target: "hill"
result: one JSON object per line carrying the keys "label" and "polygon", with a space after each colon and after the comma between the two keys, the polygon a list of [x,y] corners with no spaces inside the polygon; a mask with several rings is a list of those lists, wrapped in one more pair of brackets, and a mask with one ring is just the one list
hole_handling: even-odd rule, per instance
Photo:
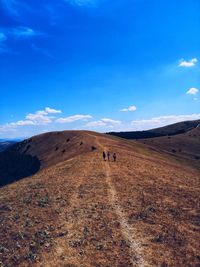
{"label": "hill", "polygon": [[200,127],[191,130],[185,133],[179,134],[172,136],[167,136],[152,138],[138,140],[141,142],[152,146],[156,149],[160,151],[166,152],[171,154],[175,157],[179,158],[183,158],[192,162],[198,167],[200,168]]}
{"label": "hill", "polygon": [[200,120],[195,120],[193,121],[188,121],[180,122],[162,127],[145,131],[141,131],[121,132],[112,132],[108,133],[108,134],[123,138],[128,139],[143,139],[159,137],[164,136],[171,136],[184,133],[189,131],[195,128],[200,124]]}
{"label": "hill", "polygon": [[[198,266],[200,262],[198,233],[199,229],[199,209],[200,193],[199,184],[200,174],[198,170],[180,161],[161,151],[155,151],[150,147],[139,142],[129,141],[107,135],[88,132],[65,131],[40,135],[29,139],[8,150],[11,156],[13,151],[19,155],[28,156],[37,159],[40,164],[34,175],[9,184],[0,188],[0,261],[2,266],[33,266],[94,267],[169,266]],[[117,152],[117,162],[102,160],[102,150]],[[3,151],[0,155],[6,155]]]}
{"label": "hill", "polygon": [[81,132],[71,131],[65,131],[63,132],[54,132],[42,134],[25,140],[21,142],[16,143],[6,150],[0,153],[0,168],[1,172],[0,177],[0,186],[4,185],[8,183],[12,182],[31,175],[35,173],[42,168],[47,167],[66,160],[73,157],[88,151],[92,151],[92,142],[88,136]]}

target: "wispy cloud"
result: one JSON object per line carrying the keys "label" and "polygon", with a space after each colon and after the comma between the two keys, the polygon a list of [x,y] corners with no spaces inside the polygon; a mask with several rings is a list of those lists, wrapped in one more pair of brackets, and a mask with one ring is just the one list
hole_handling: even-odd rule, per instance
{"label": "wispy cloud", "polygon": [[181,67],[187,67],[185,68],[193,67],[198,63],[198,59],[197,58],[193,58],[189,60],[188,61],[183,59],[180,60],[179,65]]}
{"label": "wispy cloud", "polygon": [[14,28],[9,31],[11,35],[16,37],[19,38],[28,38],[41,35],[43,34],[39,32],[34,30],[35,29],[29,28],[31,27],[19,26],[21,27]]}
{"label": "wispy cloud", "polygon": [[48,52],[48,51],[43,48],[39,47],[34,44],[32,44],[31,47],[33,50],[34,51],[37,53],[38,53],[46,57],[53,59],[55,59],[55,57]]}
{"label": "wispy cloud", "polygon": [[8,52],[7,51],[7,50],[5,46],[5,43],[7,39],[7,36],[2,32],[0,32],[0,53]]}
{"label": "wispy cloud", "polygon": [[7,40],[7,36],[2,32],[0,32],[0,43],[5,42]]}
{"label": "wispy cloud", "polygon": [[86,124],[86,127],[96,128],[103,127],[113,128],[113,127],[121,125],[121,121],[111,119],[107,118],[103,118],[103,119],[96,121],[90,122]]}
{"label": "wispy cloud", "polygon": [[[13,39],[17,41],[26,40],[28,39],[42,36],[43,38],[45,35],[45,34],[39,31],[37,31],[29,27],[23,26],[18,26],[20,27],[5,28],[1,28],[0,31],[0,53],[9,52],[11,52],[11,48],[10,50],[7,44],[8,39],[9,40],[13,40]],[[46,52],[43,51],[45,50],[42,50],[33,45],[32,48],[32,49],[36,51],[40,50],[44,55],[44,53],[49,56],[51,56]]]}
{"label": "wispy cloud", "polygon": [[124,108],[119,111],[123,112],[132,112],[137,110],[137,107],[133,105],[131,106],[127,107],[129,108]]}
{"label": "wispy cloud", "polygon": [[199,89],[195,88],[191,88],[185,93],[191,95],[196,95],[199,91]]}
{"label": "wispy cloud", "polygon": [[0,4],[2,4],[4,10],[11,15],[17,16],[18,14],[17,5],[18,7],[18,2],[15,0],[0,0]]}
{"label": "wispy cloud", "polygon": [[200,114],[192,114],[188,115],[174,115],[155,117],[150,119],[136,120],[132,121],[131,124],[133,128],[131,129],[134,130],[145,130],[160,127],[171,124],[183,121],[191,120],[195,120],[200,119]]}
{"label": "wispy cloud", "polygon": [[89,7],[93,7],[96,6],[98,0],[63,0],[66,2],[71,4],[72,5],[80,6],[81,7],[85,6]]}
{"label": "wispy cloud", "polygon": [[90,115],[74,115],[72,116],[67,117],[63,118],[60,118],[56,120],[56,122],[61,123],[69,123],[77,121],[84,121],[92,118],[92,116]]}
{"label": "wispy cloud", "polygon": [[47,36],[45,34],[32,28],[25,26],[16,26],[18,27],[14,27],[0,28],[0,42],[2,41],[6,41],[8,38],[11,39],[15,38],[22,39],[30,38],[35,37],[41,36],[43,37]]}
{"label": "wispy cloud", "polygon": [[16,19],[21,21],[22,20],[21,13],[22,15],[22,11],[27,13],[27,12],[31,11],[31,1],[12,0],[0,0],[0,5],[1,7],[3,12],[8,16],[12,18],[13,16],[15,21]]}

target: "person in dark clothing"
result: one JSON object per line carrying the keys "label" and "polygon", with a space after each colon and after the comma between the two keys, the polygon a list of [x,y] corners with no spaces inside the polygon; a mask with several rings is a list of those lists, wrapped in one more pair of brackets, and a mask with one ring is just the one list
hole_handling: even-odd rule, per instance
{"label": "person in dark clothing", "polygon": [[107,154],[108,162],[110,159],[110,152],[108,150]]}
{"label": "person in dark clothing", "polygon": [[115,163],[117,157],[115,152],[113,155],[113,159]]}
{"label": "person in dark clothing", "polygon": [[103,160],[106,161],[106,154],[104,150],[103,153]]}

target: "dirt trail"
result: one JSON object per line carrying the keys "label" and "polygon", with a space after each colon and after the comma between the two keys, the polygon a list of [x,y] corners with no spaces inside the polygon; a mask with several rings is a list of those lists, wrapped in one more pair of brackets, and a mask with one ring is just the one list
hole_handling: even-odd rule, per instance
{"label": "dirt trail", "polygon": [[[64,262],[71,266],[81,266],[85,267],[104,266],[104,264],[109,264],[109,266],[120,266],[139,267],[148,266],[143,259],[141,246],[139,242],[135,240],[135,230],[130,227],[120,205],[114,185],[112,181],[112,172],[108,162],[103,162],[100,157],[99,149],[91,159],[91,155],[86,155],[80,160],[85,167],[78,180],[74,191],[70,198],[70,203],[59,219],[62,219],[68,234],[64,239],[59,240],[56,245],[51,259],[45,259],[47,263],[42,266],[65,266]],[[103,149],[104,147],[98,137],[95,137],[94,142],[97,147]],[[116,252],[112,251],[113,248]]]}
{"label": "dirt trail", "polygon": [[135,235],[135,229],[129,225],[122,209],[119,204],[119,202],[115,188],[112,182],[111,175],[111,171],[110,167],[108,163],[105,163],[105,168],[107,179],[108,184],[109,186],[109,190],[111,198],[111,202],[113,206],[119,220],[121,228],[122,233],[130,245],[130,255],[133,266],[142,266],[140,267],[149,266],[145,261],[144,261],[142,248],[140,242],[136,240]]}
{"label": "dirt trail", "polygon": [[120,228],[116,227],[117,223],[119,220],[118,215],[113,209],[113,205],[109,203],[110,196],[107,175],[101,160],[98,157],[100,152],[96,152],[91,159],[91,155],[85,155],[80,161],[82,166],[77,165],[76,172],[80,168],[83,172],[79,174],[79,178],[76,177],[76,186],[70,197],[68,206],[64,210],[59,216],[58,220],[62,223],[62,228],[66,230],[67,234],[65,237],[57,240],[51,255],[45,255],[42,261],[43,262],[41,266],[50,266],[54,267],[59,266],[87,267],[106,266],[114,266],[112,267],[124,266],[131,267],[139,265],[132,264],[129,251],[129,241],[122,232]]}
{"label": "dirt trail", "polygon": [[[136,238],[136,230],[128,224],[126,217],[121,207],[120,206],[116,190],[114,185],[112,181],[112,172],[108,161],[104,161],[106,162],[103,162],[103,168],[105,172],[108,185],[108,187],[110,198],[111,205],[113,206],[115,212],[120,223],[121,230],[123,235],[129,244],[130,246],[130,254],[132,265],[132,266],[136,266],[141,267],[149,266],[145,261],[143,257],[143,253],[141,244],[140,243]],[[103,146],[96,137],[96,140],[100,148],[102,148],[102,151],[108,151],[108,148]]]}

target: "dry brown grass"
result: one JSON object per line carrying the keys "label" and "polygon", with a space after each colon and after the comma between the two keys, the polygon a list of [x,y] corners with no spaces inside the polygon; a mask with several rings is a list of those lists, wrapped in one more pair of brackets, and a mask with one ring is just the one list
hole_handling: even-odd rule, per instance
{"label": "dry brown grass", "polygon": [[[34,145],[30,153],[38,154],[42,163],[42,169],[35,175],[1,188],[0,193],[0,266],[27,266],[100,267],[163,266],[200,266],[199,229],[200,216],[199,211],[199,181],[200,175],[198,170],[180,163],[170,157],[147,148],[142,144],[134,143],[98,134],[87,132],[70,132],[71,138],[75,142],[68,147],[59,140],[51,136],[51,143],[46,149],[41,137],[31,141]],[[117,153],[118,158],[117,162],[102,162],[102,152],[103,148]],[[66,149],[66,154],[64,160],[60,154],[54,154],[53,149],[57,143],[60,150]],[[64,138],[70,133],[60,133]],[[91,146],[98,148],[92,151]],[[40,151],[36,149],[39,143]],[[47,138],[46,145],[50,142]]]}
{"label": "dry brown grass", "polygon": [[185,133],[172,136],[168,136],[160,137],[145,139],[137,140],[140,142],[149,145],[153,147],[157,150],[162,152],[166,152],[168,153],[175,158],[179,159],[179,158],[187,160],[184,163],[192,165],[197,168],[200,168],[200,127],[199,127]]}

